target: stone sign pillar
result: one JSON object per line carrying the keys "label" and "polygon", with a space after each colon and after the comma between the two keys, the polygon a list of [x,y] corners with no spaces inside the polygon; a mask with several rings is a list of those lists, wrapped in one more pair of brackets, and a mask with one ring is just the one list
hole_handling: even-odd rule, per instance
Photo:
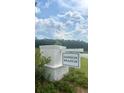
{"label": "stone sign pillar", "polygon": [[44,72],[45,76],[44,74],[45,78],[46,78],[52,81],[56,81],[62,79],[66,73],[67,74],[69,71],[69,67],[65,66],[63,66],[62,61],[62,54],[64,49],[65,51],[66,47],[57,45],[42,45],[44,46],[40,46],[40,52],[43,56],[48,57],[52,58],[51,59],[51,62],[47,64],[45,64],[45,74]]}

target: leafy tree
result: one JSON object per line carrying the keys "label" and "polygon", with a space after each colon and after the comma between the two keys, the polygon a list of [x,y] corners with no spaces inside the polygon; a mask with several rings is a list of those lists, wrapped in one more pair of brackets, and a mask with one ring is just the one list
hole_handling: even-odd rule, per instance
{"label": "leafy tree", "polygon": [[36,38],[35,39],[35,47],[37,48],[41,45],[59,45],[66,46],[68,48],[83,48],[85,52],[88,52],[88,43],[84,42],[85,41],[75,40],[69,40],[57,39],[53,40],[55,39],[40,39],[40,40]]}

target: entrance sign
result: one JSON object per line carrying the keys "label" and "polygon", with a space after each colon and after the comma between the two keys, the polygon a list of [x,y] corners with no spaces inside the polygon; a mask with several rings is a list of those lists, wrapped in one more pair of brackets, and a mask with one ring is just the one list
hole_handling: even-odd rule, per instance
{"label": "entrance sign", "polygon": [[40,46],[40,52],[43,56],[48,57],[50,57],[51,61],[47,64],[44,65],[45,69],[44,67],[45,72],[44,75],[45,78],[50,80],[51,81],[56,81],[61,80],[64,76],[66,74],[69,72],[69,67],[65,66],[62,65],[62,54],[63,52],[62,51],[66,49],[66,47],[57,45],[44,45]]}
{"label": "entrance sign", "polygon": [[62,54],[62,61],[64,66],[75,67],[81,68],[80,67],[80,53],[78,52],[72,51],[68,51]]}
{"label": "entrance sign", "polygon": [[80,56],[82,51],[83,53],[83,49],[66,49],[66,47],[65,46],[55,45],[44,45],[40,46],[40,51],[41,55],[45,56],[46,57],[50,57],[51,61],[47,64],[44,65],[45,74],[44,75],[44,76],[47,80],[49,76],[49,80],[52,81],[56,81],[61,80],[68,72],[69,74],[69,67],[73,67],[80,68]]}

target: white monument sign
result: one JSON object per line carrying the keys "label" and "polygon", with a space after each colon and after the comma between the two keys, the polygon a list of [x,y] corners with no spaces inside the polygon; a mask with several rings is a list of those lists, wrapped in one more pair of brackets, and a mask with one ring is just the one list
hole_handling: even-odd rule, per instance
{"label": "white monument sign", "polygon": [[51,59],[50,63],[46,64],[45,65],[45,71],[44,75],[47,80],[49,77],[49,80],[54,81],[56,81],[62,79],[66,73],[67,74],[69,71],[69,67],[76,67],[80,68],[80,52],[84,51],[81,49],[66,49],[66,47],[57,45],[42,45],[44,46],[40,46],[40,51],[41,55],[45,56],[46,57],[50,57]]}
{"label": "white monument sign", "polygon": [[50,57],[51,58],[51,62],[45,65],[45,76],[46,80],[48,78],[50,79],[48,80],[55,81],[62,79],[66,73],[67,74],[69,71],[69,67],[65,66],[62,65],[62,51],[66,49],[66,47],[57,45],[42,45],[44,46],[40,46],[40,51],[42,55],[46,57]]}
{"label": "white monument sign", "polygon": [[64,53],[63,52],[62,61],[64,66],[75,67],[80,68],[80,53],[78,52],[72,51],[68,51]]}

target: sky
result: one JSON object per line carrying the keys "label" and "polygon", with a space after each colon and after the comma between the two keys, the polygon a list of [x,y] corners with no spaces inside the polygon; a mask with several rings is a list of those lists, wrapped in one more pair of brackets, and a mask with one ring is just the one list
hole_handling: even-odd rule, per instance
{"label": "sky", "polygon": [[43,38],[52,39],[57,39],[74,40],[82,40],[86,42],[88,42],[88,0],[36,0],[35,11],[35,36],[39,39],[45,39]]}

